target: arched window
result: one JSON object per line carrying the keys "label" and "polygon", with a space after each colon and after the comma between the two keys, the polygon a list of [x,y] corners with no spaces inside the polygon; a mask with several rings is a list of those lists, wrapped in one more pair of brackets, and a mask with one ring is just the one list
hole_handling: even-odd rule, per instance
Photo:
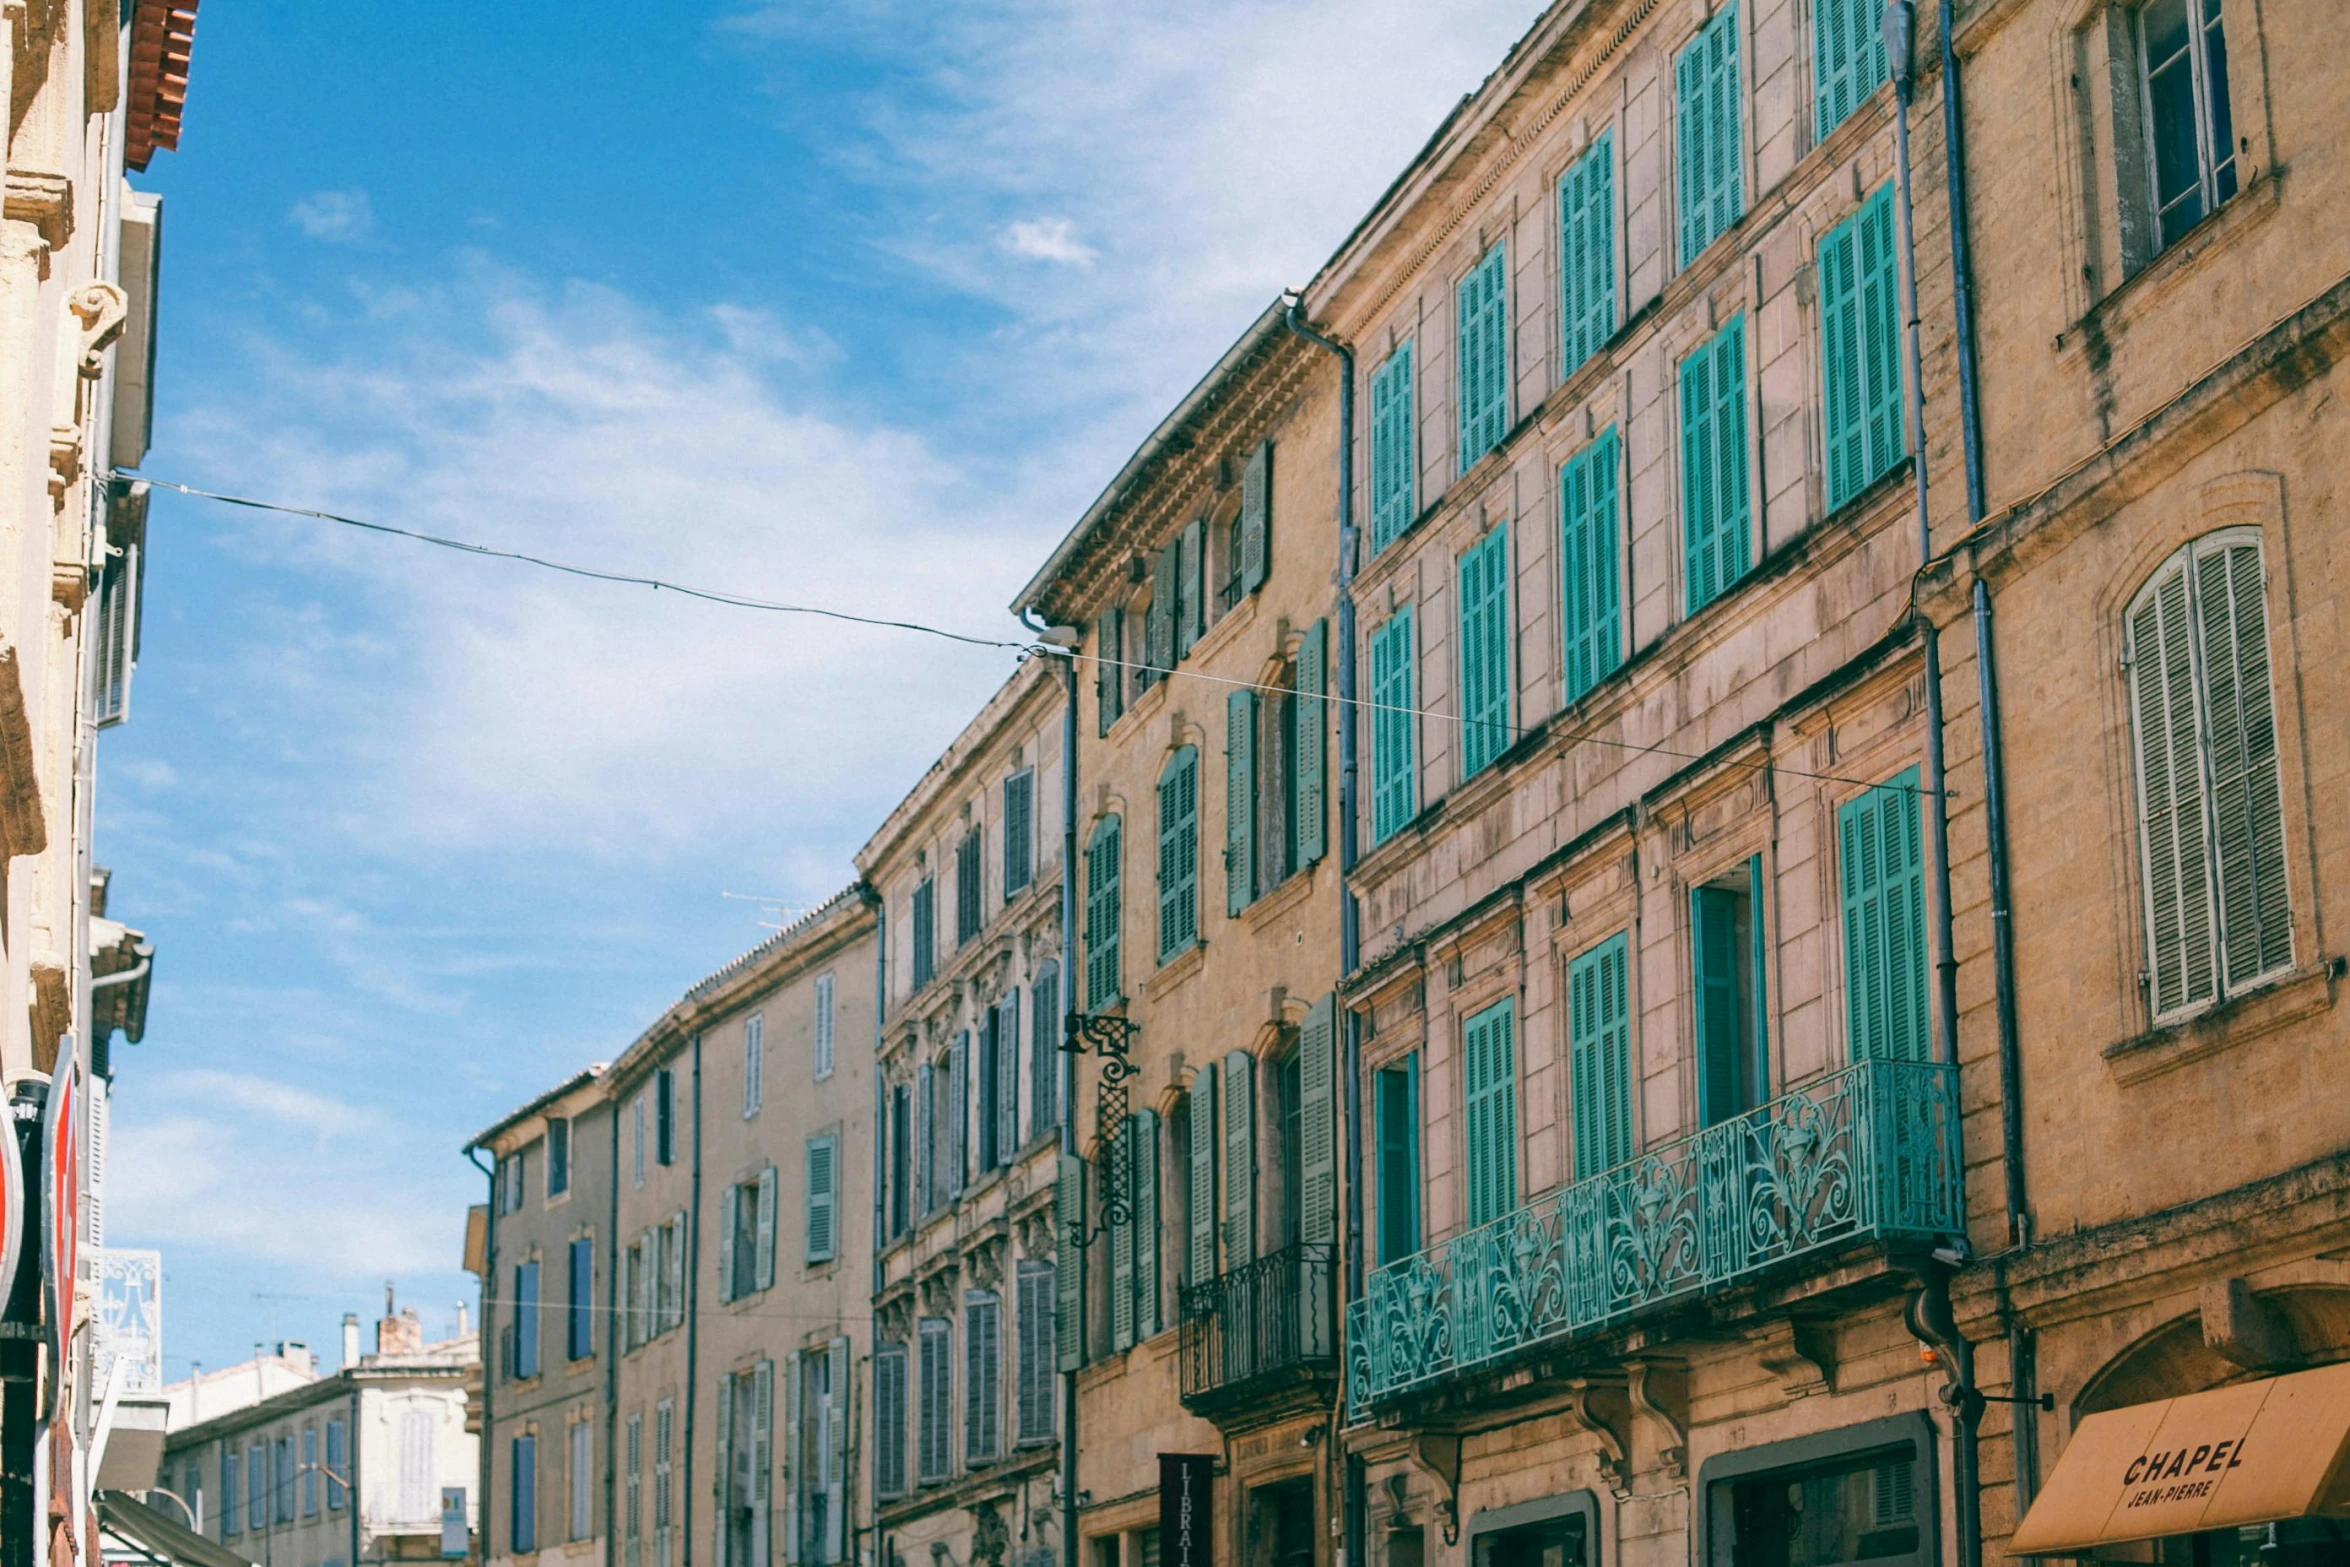
{"label": "arched window", "polygon": [[2198,539],[2162,563],[2127,611],[2125,661],[2129,678],[2146,917],[2148,993],[2153,1017],[2162,1022],[2220,1000],[2292,965],[2292,947],[2260,539],[2256,530],[2237,528]]}
{"label": "arched window", "polygon": [[1116,1002],[1120,992],[1120,871],[1122,836],[1120,816],[1106,816],[1091,833],[1086,854],[1086,918],[1085,989],[1087,1009],[1098,1012]]}
{"label": "arched window", "polygon": [[1196,747],[1186,746],[1178,749],[1163,769],[1158,786],[1158,960],[1163,964],[1192,945],[1198,933],[1197,882],[1198,848],[1198,755]]}

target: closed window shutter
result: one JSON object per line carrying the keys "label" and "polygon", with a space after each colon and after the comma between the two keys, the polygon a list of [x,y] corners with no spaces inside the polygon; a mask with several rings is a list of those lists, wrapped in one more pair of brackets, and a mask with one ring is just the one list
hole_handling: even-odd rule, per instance
{"label": "closed window shutter", "polygon": [[925,1061],[916,1066],[914,1173],[917,1214],[927,1214],[935,1204],[934,1152],[935,1148],[935,1067]]}
{"label": "closed window shutter", "polygon": [[1568,702],[1578,700],[1621,663],[1623,642],[1620,606],[1618,483],[1621,442],[1612,426],[1560,469],[1562,579],[1565,688]]}
{"label": "closed window shutter", "polygon": [[999,1164],[1009,1164],[1019,1145],[1018,1092],[1021,1029],[1020,1024],[1020,994],[1017,988],[1007,990],[995,1008],[998,1062],[995,1105],[997,1158]]}
{"label": "closed window shutter", "polygon": [[2264,597],[2264,576],[2259,547],[2245,543],[2196,550],[2196,618],[2199,634],[2210,773],[2211,837],[2217,857],[2224,984],[2232,991],[2292,965],[2292,940]]}
{"label": "closed window shutter", "polygon": [[935,881],[926,877],[913,891],[911,902],[911,982],[916,989],[927,983],[935,971]]}
{"label": "closed window shutter", "polygon": [[965,1461],[968,1466],[993,1460],[998,1452],[998,1408],[1000,1404],[1000,1305],[993,1296],[975,1291],[966,1296],[965,1373]]}
{"label": "closed window shutter", "polygon": [[1177,582],[1177,659],[1188,655],[1205,631],[1207,622],[1207,588],[1205,564],[1205,518],[1195,518],[1181,532]]}
{"label": "closed window shutter", "polygon": [[1224,1184],[1224,1258],[1227,1269],[1237,1271],[1256,1259],[1256,1230],[1254,1057],[1244,1051],[1232,1051],[1225,1059],[1223,1076]]}
{"label": "closed window shutter", "polygon": [[1056,1366],[1060,1372],[1075,1372],[1085,1365],[1085,1350],[1080,1328],[1083,1281],[1082,1257],[1087,1228],[1084,1160],[1075,1154],[1063,1153],[1058,1158],[1056,1213],[1060,1246],[1055,1278]]}
{"label": "closed window shutter", "polygon": [[[575,1360],[584,1359],[593,1354],[593,1241],[585,1238],[573,1240],[570,1247],[568,1358]],[[330,1425],[330,1433],[338,1428]]]}
{"label": "closed window shutter", "polygon": [[1570,964],[1571,1106],[1575,1179],[1584,1180],[1629,1161],[1632,1156],[1631,1085],[1627,936],[1620,932]]}
{"label": "closed window shutter", "polygon": [[1125,1186],[1126,1222],[1111,1225],[1110,1325],[1113,1352],[1123,1353],[1136,1343],[1135,1265],[1138,1227],[1134,1220],[1134,1195],[1132,1157],[1135,1127],[1133,1115],[1128,1115],[1103,1158],[1105,1179]]}
{"label": "closed window shutter", "polygon": [[2162,570],[2130,615],[2129,628],[2142,847],[2147,869],[2151,1006],[2157,1019],[2209,1001],[2217,995],[2217,966],[2209,850],[2204,834],[2205,804],[2195,708],[2190,576],[2183,556]]}
{"label": "closed window shutter", "polygon": [[1087,855],[1086,993],[1088,1007],[1099,1012],[1116,1002],[1120,988],[1120,894],[1121,818],[1113,816],[1104,819],[1092,834]]}
{"label": "closed window shutter", "polygon": [[1135,1334],[1138,1341],[1154,1335],[1160,1327],[1162,1237],[1160,1232],[1159,1119],[1155,1111],[1143,1109],[1133,1115],[1129,1143],[1131,1154],[1130,1195],[1134,1249]]}
{"label": "closed window shutter", "polygon": [[1463,778],[1475,775],[1507,749],[1510,742],[1510,641],[1508,528],[1500,524],[1461,555],[1458,568],[1461,626],[1461,689]]}
{"label": "closed window shutter", "polygon": [[714,1473],[719,1505],[714,1509],[715,1561],[722,1567],[746,1567],[745,1563],[730,1561],[727,1548],[731,1532],[728,1514],[732,1507],[747,1499],[733,1493],[733,1405],[736,1379],[731,1372],[718,1377]]}
{"label": "closed window shutter", "polygon": [[1217,1276],[1216,1243],[1217,1209],[1216,1151],[1217,1145],[1217,1068],[1213,1062],[1201,1064],[1190,1087],[1188,1169],[1189,1189],[1188,1280],[1194,1287],[1205,1285]]}
{"label": "closed window shutter", "polygon": [[807,1400],[805,1356],[796,1352],[787,1355],[785,1366],[785,1394],[783,1416],[785,1434],[783,1552],[786,1564],[798,1564],[806,1558],[801,1523],[801,1494],[805,1484],[810,1455],[805,1435],[805,1415]]}
{"label": "closed window shutter", "polygon": [[1018,1438],[1022,1443],[1049,1440],[1054,1432],[1054,1390],[1056,1327],[1054,1311],[1055,1281],[1053,1264],[1023,1259],[1018,1268],[1018,1422]]}
{"label": "closed window shutter", "polygon": [[1901,327],[1896,248],[1895,192],[1888,182],[1866,202],[1857,217],[1862,362],[1865,375],[1865,410],[1868,473],[1872,479],[1898,465],[1906,449],[1906,429],[1902,402]]}
{"label": "closed window shutter", "polygon": [[1033,1037],[1030,1049],[1030,1136],[1040,1137],[1058,1125],[1058,1049],[1062,1012],[1059,965],[1049,962],[1040,967],[1032,989]]}
{"label": "closed window shutter", "polygon": [[1385,841],[1416,815],[1414,680],[1415,653],[1412,610],[1408,604],[1398,609],[1372,636],[1370,652],[1372,697],[1373,843]]}
{"label": "closed window shutter", "polygon": [[1123,610],[1114,608],[1097,619],[1095,627],[1097,732],[1105,736],[1123,711],[1123,698],[1128,672],[1125,667],[1126,653],[1123,643]]}
{"label": "closed window shutter", "polygon": [[[837,1190],[837,1140],[830,1136],[810,1140],[806,1146],[806,1260],[812,1263],[831,1260],[836,1250]],[[772,1211],[770,1178],[763,1176],[761,1195],[762,1220],[761,1251],[772,1269]]]}
{"label": "closed window shutter", "polygon": [[1856,227],[1850,220],[1829,231],[1820,242],[1818,256],[1827,457],[1828,508],[1835,511],[1861,489],[1866,446],[1863,410]]}
{"label": "closed window shutter", "polygon": [[1371,547],[1374,555],[1409,528],[1415,509],[1413,342],[1408,339],[1396,347],[1373,375],[1371,386]]}
{"label": "closed window shutter", "polygon": [[1337,1236],[1337,1172],[1336,1127],[1337,1014],[1334,995],[1325,995],[1310,1007],[1299,1032],[1298,1061],[1300,1194],[1298,1202],[1299,1240],[1311,1247],[1335,1247]]}
{"label": "closed window shutter", "polygon": [[733,1300],[733,1282],[735,1267],[735,1248],[741,1188],[730,1184],[722,1190],[720,1201],[717,1272],[719,1300],[723,1303]]}
{"label": "closed window shutter", "polygon": [[1380,1070],[1374,1078],[1374,1108],[1377,1164],[1378,1224],[1378,1264],[1384,1265],[1401,1260],[1419,1250],[1419,1188],[1418,1055],[1414,1053],[1403,1056],[1396,1065]]}
{"label": "closed window shutter", "polygon": [[1467,1222],[1474,1227],[1498,1218],[1516,1206],[1516,1138],[1514,1040],[1514,1002],[1506,999],[1470,1017],[1464,1027],[1464,1095],[1467,1129]]}
{"label": "closed window shutter", "polygon": [[1269,570],[1272,485],[1273,444],[1270,440],[1260,442],[1249,454],[1242,476],[1242,501],[1240,517],[1241,579],[1243,592],[1253,592],[1264,584]]}
{"label": "closed window shutter", "polygon": [[1926,1060],[1930,1046],[1927,955],[1924,937],[1924,871],[1919,829],[1918,770],[1914,768],[1838,807],[1838,843],[1844,924],[1848,1033],[1853,1059]]}
{"label": "closed window shutter", "polygon": [[970,1119],[970,1064],[969,1033],[966,1029],[955,1035],[949,1046],[949,1095],[944,1132],[944,1183],[946,1195],[950,1198],[963,1190],[967,1176],[967,1138]]}
{"label": "closed window shutter", "polygon": [[876,1443],[875,1490],[884,1497],[902,1496],[906,1489],[906,1353],[903,1345],[888,1345],[877,1349],[874,1359],[875,1439]]}
{"label": "closed window shutter", "polygon": [[1197,933],[1197,749],[1187,746],[1179,750],[1162,773],[1158,788],[1159,834],[1159,960],[1162,964],[1191,945]]}
{"label": "closed window shutter", "polygon": [[772,1506],[774,1363],[764,1359],[756,1364],[751,1380],[752,1406],[750,1423],[751,1451],[748,1504],[751,1512],[749,1567],[766,1567],[770,1557],[770,1522]]}
{"label": "closed window shutter", "polygon": [[1145,616],[1145,684],[1154,683],[1175,663],[1175,631],[1180,569],[1180,548],[1171,542],[1153,558],[1151,569],[1152,599]]}
{"label": "closed window shutter", "polygon": [[1743,317],[1739,317],[1681,362],[1681,394],[1686,607],[1691,614],[1704,607],[1746,573],[1749,563],[1750,528],[1747,471]]}
{"label": "closed window shutter", "polygon": [[1613,145],[1612,130],[1603,130],[1560,180],[1559,200],[1561,228],[1560,263],[1562,286],[1562,370],[1569,376],[1601,349],[1614,332],[1615,314]]}
{"label": "closed window shutter", "polygon": [[1024,771],[1006,779],[1004,783],[1004,816],[1003,833],[1004,893],[1007,900],[1030,885],[1033,879],[1033,771]]}
{"label": "closed window shutter", "polygon": [[1496,243],[1462,280],[1455,291],[1459,360],[1458,364],[1460,468],[1465,472],[1508,433],[1509,325],[1507,303],[1507,261],[1505,244]]}
{"label": "closed window shutter", "polygon": [[1900,397],[1900,330],[1894,250],[1893,192],[1890,185],[1880,188],[1856,213],[1821,239],[1818,256],[1823,339],[1824,414],[1827,428],[1828,502],[1831,511],[1844,505],[1900,460],[1905,442]]}
{"label": "closed window shutter", "polygon": [[850,1389],[851,1365],[849,1339],[835,1335],[827,1345],[829,1395],[823,1437],[827,1461],[825,1490],[826,1506],[823,1560],[829,1563],[843,1562],[846,1534],[847,1413],[851,1404]]}
{"label": "closed window shutter", "polygon": [[1816,0],[1814,11],[1815,93],[1815,141],[1824,139],[1889,76],[1878,12],[1868,0]]}
{"label": "closed window shutter", "polygon": [[1292,864],[1299,869],[1326,856],[1328,832],[1327,818],[1328,648],[1328,621],[1318,619],[1304,632],[1295,666],[1296,714],[1296,748],[1295,804],[1291,819],[1295,842]]}
{"label": "closed window shutter", "polygon": [[1733,3],[1711,18],[1675,59],[1677,170],[1679,182],[1679,264],[1686,268],[1712,241],[1731,226],[1743,212],[1742,137],[1740,114],[1737,9]]}
{"label": "closed window shutter", "polygon": [[1740,966],[1745,960],[1744,944],[1737,937],[1737,894],[1718,887],[1691,888],[1696,1039],[1699,1062],[1700,1121],[1708,1126],[1746,1110],[1740,1068],[1744,1044],[1743,1011],[1740,995]]}
{"label": "closed window shutter", "polygon": [[983,840],[979,831],[974,828],[958,846],[956,867],[957,921],[956,937],[958,946],[977,936],[984,922]]}
{"label": "closed window shutter", "polygon": [[1226,798],[1225,807],[1227,838],[1224,858],[1228,916],[1238,916],[1254,897],[1253,873],[1256,862],[1255,756],[1258,721],[1258,692],[1241,687],[1227,692]]}

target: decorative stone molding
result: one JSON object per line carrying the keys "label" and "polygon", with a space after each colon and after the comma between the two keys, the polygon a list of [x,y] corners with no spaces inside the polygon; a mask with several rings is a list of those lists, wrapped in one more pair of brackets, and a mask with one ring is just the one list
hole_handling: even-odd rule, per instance
{"label": "decorative stone molding", "polygon": [[104,372],[103,352],[120,336],[127,318],[128,299],[123,290],[111,282],[92,280],[79,286],[68,295],[66,306],[80,324],[79,371],[86,378],[96,378]]}
{"label": "decorative stone molding", "polygon": [[1593,1399],[1617,1390],[1609,1385],[1578,1379],[1568,1383],[1562,1412],[1570,1428],[1592,1435],[1601,1443],[1596,1462],[1613,1495],[1621,1502],[1631,1495],[1630,1468],[1626,1438],[1628,1421],[1610,1418],[1613,1412],[1594,1408]]}
{"label": "decorative stone molding", "polygon": [[1832,1354],[1815,1334],[1789,1318],[1771,1321],[1749,1335],[1749,1342],[1754,1345],[1759,1363],[1779,1379],[1788,1400],[1832,1392],[1831,1375]]}
{"label": "decorative stone molding", "polygon": [[1430,1476],[1440,1489],[1433,1499],[1433,1507],[1447,1547],[1458,1544],[1459,1535],[1458,1488],[1461,1468],[1462,1436],[1455,1431],[1417,1430],[1410,1434],[1407,1453],[1412,1464]]}
{"label": "decorative stone molding", "polygon": [[50,250],[60,249],[71,235],[74,220],[71,179],[67,175],[11,168],[7,171],[4,200],[0,200],[0,216],[33,224]]}
{"label": "decorative stone molding", "polygon": [[0,640],[0,850],[8,857],[39,854],[47,848],[46,826],[33,736],[25,708],[18,651],[14,644]]}
{"label": "decorative stone molding", "polygon": [[1686,1377],[1681,1368],[1635,1359],[1626,1363],[1628,1397],[1633,1410],[1664,1429],[1668,1440],[1659,1446],[1660,1464],[1671,1478],[1685,1481],[1688,1477],[1687,1456]]}
{"label": "decorative stone molding", "polygon": [[36,956],[30,966],[33,991],[31,1014],[33,1064],[38,1071],[53,1072],[63,1039],[71,1026],[71,975],[63,961],[55,956]]}

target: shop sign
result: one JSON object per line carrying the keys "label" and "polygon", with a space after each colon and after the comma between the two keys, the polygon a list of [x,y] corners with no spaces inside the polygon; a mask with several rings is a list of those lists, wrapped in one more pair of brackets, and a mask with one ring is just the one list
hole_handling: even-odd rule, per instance
{"label": "shop sign", "polygon": [[1212,1489],[1215,1455],[1161,1454],[1160,1459],[1160,1567],[1213,1567]]}

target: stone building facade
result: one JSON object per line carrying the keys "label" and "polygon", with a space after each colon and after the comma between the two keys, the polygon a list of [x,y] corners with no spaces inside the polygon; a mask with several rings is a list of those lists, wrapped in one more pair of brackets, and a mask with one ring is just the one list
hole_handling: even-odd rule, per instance
{"label": "stone building facade", "polygon": [[871,1228],[874,1338],[871,1415],[863,1428],[877,1561],[954,1562],[973,1567],[1054,1561],[1060,1532],[1053,1501],[1060,1395],[1054,1330],[1056,1290],[1054,1216],[1065,995],[1061,927],[1063,688],[1049,660],[1029,659],[986,704],[858,855],[858,870],[886,912]]}

